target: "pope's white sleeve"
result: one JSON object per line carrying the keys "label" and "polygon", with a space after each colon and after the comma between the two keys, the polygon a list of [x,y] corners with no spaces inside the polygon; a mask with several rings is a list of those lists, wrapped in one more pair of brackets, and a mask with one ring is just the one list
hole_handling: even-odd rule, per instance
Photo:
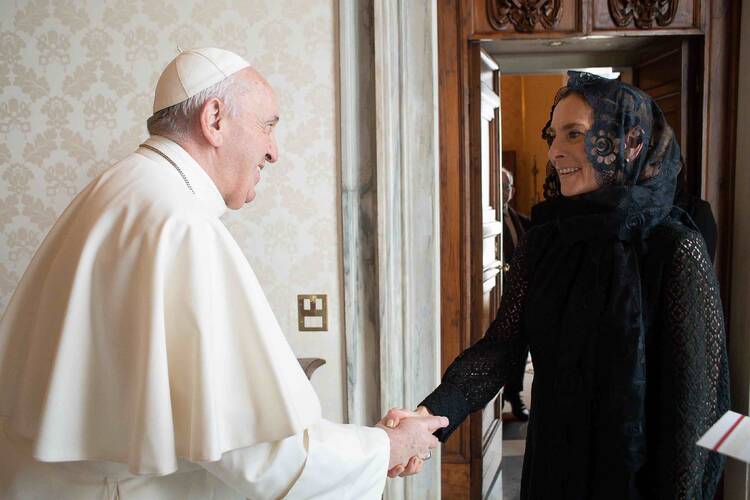
{"label": "pope's white sleeve", "polygon": [[307,460],[301,474],[292,487],[287,498],[296,500],[301,499],[329,500],[348,499],[379,500],[382,495],[387,475],[390,449],[390,443],[387,434],[382,429],[352,425],[338,424],[323,420],[307,430],[308,442]]}
{"label": "pope's white sleeve", "polygon": [[380,499],[384,488],[390,449],[387,435],[382,429],[334,423],[322,420],[302,433],[271,443],[263,443],[226,452],[218,462],[200,463],[206,470],[249,499],[338,499]]}

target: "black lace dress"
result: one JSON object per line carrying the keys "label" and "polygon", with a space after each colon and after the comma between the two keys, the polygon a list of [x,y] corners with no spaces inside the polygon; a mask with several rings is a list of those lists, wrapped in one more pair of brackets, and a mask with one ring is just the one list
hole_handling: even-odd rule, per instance
{"label": "black lace dress", "polygon": [[[672,499],[712,499],[724,464],[720,456],[694,445],[697,440],[728,408],[728,379],[723,320],[718,285],[701,236],[677,221],[665,221],[652,229],[645,243],[619,245],[632,253],[641,283],[626,283],[630,272],[618,277],[617,261],[599,250],[613,245],[590,217],[585,225],[571,215],[567,226],[558,219],[571,209],[566,201],[549,203],[558,220],[534,227],[519,246],[508,277],[498,315],[483,338],[457,358],[448,368],[439,387],[422,402],[434,414],[448,416],[451,426],[436,434],[444,442],[469,413],[484,407],[500,389],[521,358],[516,354],[529,345],[535,369],[521,491],[522,499]],[[620,293],[620,287],[637,287],[640,302],[628,293]],[[592,210],[578,203],[578,214]]]}
{"label": "black lace dress", "polygon": [[[583,96],[593,110],[593,122],[581,144],[598,180],[599,189],[564,198],[556,172],[549,163],[544,202],[532,208],[532,227],[516,251],[497,316],[483,339],[460,355],[448,368],[440,386],[421,403],[435,414],[448,416],[451,425],[437,434],[443,441],[472,412],[485,406],[523,361],[519,353],[529,345],[535,370],[521,489],[522,499],[712,499],[724,464],[720,456],[696,446],[696,440],[729,408],[727,360],[719,287],[702,238],[685,212],[673,206],[677,175],[681,166],[679,144],[658,105],[642,91],[624,83],[581,72],[569,72],[568,85],[558,92],[552,108],[573,92]],[[556,139],[550,121],[542,134],[552,145]]]}

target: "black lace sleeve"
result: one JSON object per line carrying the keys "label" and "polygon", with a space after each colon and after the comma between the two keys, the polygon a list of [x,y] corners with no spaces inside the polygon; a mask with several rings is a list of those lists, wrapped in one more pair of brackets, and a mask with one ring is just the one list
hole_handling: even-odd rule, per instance
{"label": "black lace sleeve", "polygon": [[717,279],[700,234],[693,232],[680,234],[671,263],[667,267],[663,307],[665,330],[661,341],[661,374],[660,414],[658,428],[660,445],[657,451],[657,477],[662,478],[659,497],[679,499],[713,499],[723,466],[723,460],[720,455],[697,446],[696,441],[729,407],[729,386],[723,315]]}
{"label": "black lace sleeve", "polygon": [[522,357],[521,350],[525,348],[525,341],[521,332],[521,315],[525,301],[528,281],[527,276],[527,263],[526,238],[520,241],[508,272],[498,313],[482,339],[459,355],[447,369],[440,385],[419,405],[424,405],[434,414],[448,417],[450,425],[434,434],[444,442],[470,413],[484,407],[498,392],[513,369],[517,369]]}

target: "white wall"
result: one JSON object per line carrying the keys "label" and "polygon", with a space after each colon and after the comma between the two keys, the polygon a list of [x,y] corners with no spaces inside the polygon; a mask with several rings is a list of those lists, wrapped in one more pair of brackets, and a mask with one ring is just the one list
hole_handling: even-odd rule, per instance
{"label": "white wall", "polygon": [[[340,422],[344,415],[339,224],[337,130],[336,0],[257,0],[240,2],[224,0],[53,0],[2,0],[0,7],[0,309],[4,309],[31,256],[54,221],[76,193],[103,169],[135,148],[146,137],[145,120],[150,114],[154,85],[162,68],[175,56],[178,43],[181,47],[218,46],[239,52],[266,76],[279,95],[281,120],[278,130],[280,161],[266,169],[254,204],[224,218],[253,266],[287,337],[298,356],[321,357],[329,362],[312,377],[327,417]],[[328,293],[329,302],[329,333],[298,333],[295,296],[299,293]]]}

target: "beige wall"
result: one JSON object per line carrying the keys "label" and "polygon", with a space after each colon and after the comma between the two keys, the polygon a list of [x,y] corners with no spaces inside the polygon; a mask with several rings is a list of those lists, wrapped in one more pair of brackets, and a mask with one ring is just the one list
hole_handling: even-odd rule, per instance
{"label": "beige wall", "polygon": [[[329,362],[312,378],[327,417],[340,421],[343,417],[342,329],[338,215],[337,90],[336,2],[332,0],[258,0],[239,2],[224,0],[117,0],[95,1],[5,0],[0,6],[0,308],[4,309],[26,265],[54,221],[78,190],[113,162],[134,149],[146,136],[144,121],[150,114],[153,88],[161,70],[176,53],[176,47],[217,46],[237,51],[264,73],[278,92],[282,117],[278,130],[280,161],[266,169],[255,203],[224,218],[252,265],[297,356],[323,357]],[[297,293],[327,293],[329,297],[329,333],[297,333],[296,300]]]}
{"label": "beige wall", "polygon": [[[516,150],[516,175],[515,179],[516,191],[516,207],[521,213],[529,214],[531,206],[535,203],[543,200],[543,184],[546,173],[547,154],[548,148],[546,143],[541,137],[541,130],[548,120],[550,108],[557,90],[563,85],[563,75],[514,75],[502,76],[501,83],[503,150]],[[532,170],[535,164],[538,171],[535,184]]]}

